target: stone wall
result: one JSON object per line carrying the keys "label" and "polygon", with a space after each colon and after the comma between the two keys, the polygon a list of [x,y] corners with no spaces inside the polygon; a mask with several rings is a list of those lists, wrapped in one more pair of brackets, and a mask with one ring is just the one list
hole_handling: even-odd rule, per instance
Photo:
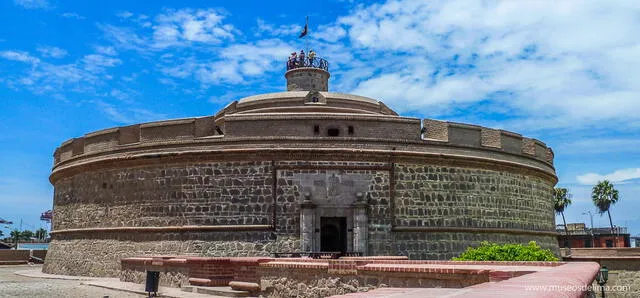
{"label": "stone wall", "polygon": [[454,257],[457,257],[469,247],[478,247],[482,241],[488,241],[502,244],[509,243],[516,243],[525,244],[530,241],[534,241],[545,249],[549,249],[556,254],[558,250],[557,242],[553,236],[524,235],[520,235],[512,233],[501,233],[497,231],[489,233],[485,232],[452,232],[444,231],[436,232],[430,231],[426,232],[422,232],[418,231],[400,232],[394,232],[394,247],[397,255],[407,255],[410,259],[443,260],[449,260]]}
{"label": "stone wall", "polygon": [[538,231],[555,231],[552,199],[549,195],[553,189],[553,183],[540,178],[503,171],[455,167],[423,165],[399,164],[396,168],[396,184],[395,225],[400,226],[496,228],[520,229]]}
{"label": "stone wall", "polygon": [[[534,240],[543,247],[557,252],[557,243],[555,235],[553,204],[550,194],[553,187],[553,182],[538,177],[495,170],[412,164],[398,164],[395,168],[395,202],[394,223],[396,252],[414,259],[449,259],[459,254],[469,246],[477,246],[484,240],[505,243],[517,242],[524,243]],[[490,229],[493,233],[481,233]],[[548,234],[536,234],[542,231]]]}
{"label": "stone wall", "polygon": [[273,252],[286,251],[298,251],[299,243],[298,238],[279,237],[275,239],[270,231],[264,232],[233,232],[187,233],[86,233],[73,235],[57,236],[50,244],[43,272],[67,275],[100,276],[117,277],[120,269],[120,259],[130,257],[145,255],[180,255],[203,256],[235,256],[239,257],[254,256],[270,256]]}
{"label": "stone wall", "polygon": [[[263,138],[276,136],[281,137],[330,137],[353,138],[375,138],[405,140],[411,140],[416,141],[420,140],[420,123],[419,119],[390,116],[354,115],[353,114],[325,116],[319,113],[306,115],[238,114],[225,116],[225,138]],[[329,129],[337,129],[337,135],[329,135]],[[318,131],[314,131],[317,125]]]}
{"label": "stone wall", "polygon": [[[605,288],[605,293],[607,297],[622,297],[627,298],[636,297],[640,297],[640,248],[622,247],[616,248],[575,248],[570,250],[564,249],[562,252],[564,261],[577,262],[581,262],[590,261],[597,262],[602,266],[606,266],[609,271],[609,278]],[[601,289],[595,281],[592,286],[597,295],[600,295]]]}
{"label": "stone wall", "polygon": [[2,249],[0,252],[0,265],[11,264],[25,264],[29,261],[30,257],[30,251],[26,250]]}
{"label": "stone wall", "polygon": [[298,91],[307,90],[328,91],[328,80],[330,76],[329,72],[321,69],[313,68],[303,67],[290,70],[285,74],[287,81],[287,91]]}
{"label": "stone wall", "polygon": [[261,294],[266,297],[289,297],[312,298],[318,298],[357,292],[364,292],[379,287],[381,284],[373,285],[367,285],[360,280],[355,276],[339,276],[328,274],[326,268],[315,269],[311,268],[298,269],[294,268],[284,268],[280,269],[272,269],[265,271],[261,275]]}
{"label": "stone wall", "polygon": [[[390,180],[388,170],[385,163],[351,162],[323,162],[287,161],[277,163],[282,169],[278,171],[277,198],[278,232],[294,235],[300,235],[300,206],[303,202],[305,193],[309,195],[311,202],[316,206],[314,211],[314,220],[307,229],[312,233],[313,243],[310,247],[315,251],[320,251],[320,235],[316,229],[320,227],[320,217],[347,217],[348,233],[348,251],[363,251],[370,255],[382,255],[395,254],[391,241]],[[367,246],[365,250],[353,247],[354,235],[353,230],[356,224],[353,217],[357,194],[365,195],[367,222],[366,232]]]}
{"label": "stone wall", "polygon": [[62,179],[55,183],[54,206],[54,230],[79,228],[110,227],[180,226],[184,225],[269,225],[272,212],[272,176],[269,162],[222,162],[220,163],[199,163],[131,168],[119,168],[100,171],[88,172]]}
{"label": "stone wall", "polygon": [[[412,259],[449,259],[483,240],[503,243],[536,241],[544,248],[558,250],[554,232],[552,203],[549,195],[554,183],[537,176],[512,172],[507,169],[486,169],[404,163],[349,161],[245,161],[173,163],[125,168],[109,168],[81,173],[59,179],[55,183],[53,238],[44,271],[53,273],[77,275],[115,276],[119,258],[149,254],[185,254],[207,256],[267,256],[275,252],[301,251],[301,207],[306,193],[317,207],[315,223],[307,229],[315,243],[311,250],[320,251],[319,218],[339,216],[348,218],[348,250],[362,251],[369,255],[405,255]],[[366,218],[364,231],[355,230],[354,205],[364,204]],[[352,245],[357,242],[365,243],[365,249]],[[365,234],[363,238],[354,239],[356,232]],[[355,201],[359,193],[363,196],[362,202]]]}
{"label": "stone wall", "polygon": [[[609,270],[609,279],[606,285],[605,291],[606,297],[617,298],[631,298],[640,297],[640,258],[632,260],[600,260],[600,264],[607,267]],[[601,294],[600,286],[594,281],[593,287],[597,295]]]}

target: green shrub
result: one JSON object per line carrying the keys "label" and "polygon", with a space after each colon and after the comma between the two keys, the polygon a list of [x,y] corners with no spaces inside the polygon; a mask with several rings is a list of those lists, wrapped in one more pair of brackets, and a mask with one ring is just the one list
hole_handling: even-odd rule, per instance
{"label": "green shrub", "polygon": [[543,249],[534,241],[530,241],[527,246],[520,244],[508,244],[500,245],[486,241],[482,241],[480,246],[476,248],[470,247],[458,257],[455,257],[451,260],[462,261],[558,261],[558,259],[549,249]]}

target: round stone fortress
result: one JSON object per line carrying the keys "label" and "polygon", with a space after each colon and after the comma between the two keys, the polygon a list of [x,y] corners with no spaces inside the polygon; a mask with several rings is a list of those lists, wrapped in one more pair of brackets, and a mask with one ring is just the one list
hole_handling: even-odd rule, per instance
{"label": "round stone fortress", "polygon": [[552,151],[541,142],[515,133],[466,124],[402,117],[378,100],[354,95],[328,92],[329,74],[326,61],[316,58],[320,63],[288,64],[286,92],[257,95],[234,101],[213,116],[145,123],[96,131],[65,142],[54,152],[55,163],[49,180],[55,186],[52,237],[43,271],[48,273],[95,276],[116,276],[121,258],[148,255],[265,256],[278,252],[345,251],[361,252],[365,255],[405,255],[412,259],[449,259],[483,240],[522,243],[534,240],[543,247],[558,251],[551,194],[556,181]]}

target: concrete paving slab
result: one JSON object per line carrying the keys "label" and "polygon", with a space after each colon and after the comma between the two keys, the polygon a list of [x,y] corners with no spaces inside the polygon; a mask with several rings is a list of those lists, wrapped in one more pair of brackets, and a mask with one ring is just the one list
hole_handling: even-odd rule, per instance
{"label": "concrete paving slab", "polygon": [[[24,289],[24,294],[33,297],[52,297],[47,295],[48,290],[54,293],[64,293],[63,296],[72,297],[88,297],[84,294],[94,296],[93,293],[99,294],[99,297],[147,297],[143,284],[139,284],[121,281],[117,278],[104,278],[80,276],[57,275],[44,273],[41,270],[42,266],[12,266],[11,270],[7,265],[6,269],[13,271],[14,276],[19,276],[19,279],[11,280],[14,284],[0,284],[0,289],[4,286],[11,286],[11,289],[21,293]],[[202,298],[222,298],[227,296],[221,296],[197,293],[185,292],[179,288],[159,287],[158,297]],[[38,280],[60,280],[60,282],[38,282]],[[77,289],[83,289],[83,292],[72,292]],[[89,286],[89,289],[82,288],[82,286]],[[106,290],[90,290],[100,288]],[[10,297],[8,296],[3,296],[0,292],[0,297]],[[27,293],[36,293],[31,295]]]}

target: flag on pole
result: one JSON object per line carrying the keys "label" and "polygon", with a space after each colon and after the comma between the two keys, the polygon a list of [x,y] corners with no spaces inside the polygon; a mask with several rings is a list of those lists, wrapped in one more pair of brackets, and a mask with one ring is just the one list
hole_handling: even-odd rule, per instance
{"label": "flag on pole", "polygon": [[300,35],[299,34],[299,38],[301,38],[307,35],[308,31],[308,15],[306,18],[306,22],[304,27]]}

